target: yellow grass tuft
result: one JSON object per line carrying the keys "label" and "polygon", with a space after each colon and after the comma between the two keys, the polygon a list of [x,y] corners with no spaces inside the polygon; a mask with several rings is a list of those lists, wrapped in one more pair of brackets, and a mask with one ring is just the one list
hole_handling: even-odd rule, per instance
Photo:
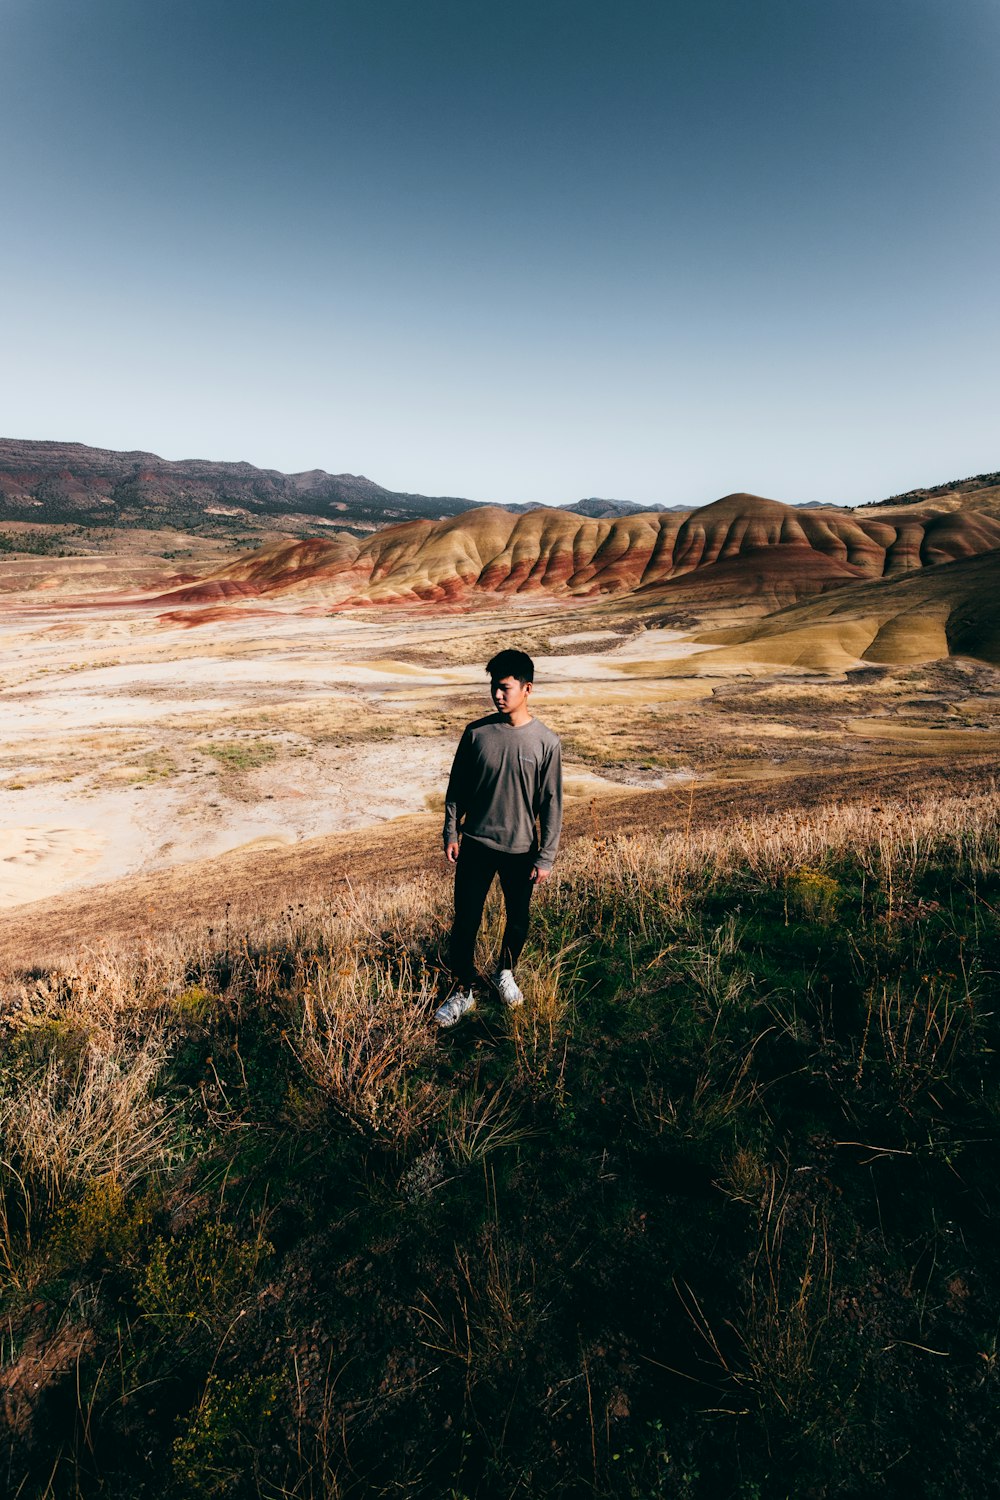
{"label": "yellow grass tuft", "polygon": [[329,960],[316,960],[307,970],[301,992],[302,1016],[300,1028],[291,1045],[308,1076],[322,1089],[341,1117],[356,1128],[379,1134],[409,1134],[433,1106],[435,1097],[426,1084],[413,1088],[410,1076],[434,1043],[428,1022],[433,1002],[432,988],[426,976],[415,976],[406,958],[396,974],[354,952]]}

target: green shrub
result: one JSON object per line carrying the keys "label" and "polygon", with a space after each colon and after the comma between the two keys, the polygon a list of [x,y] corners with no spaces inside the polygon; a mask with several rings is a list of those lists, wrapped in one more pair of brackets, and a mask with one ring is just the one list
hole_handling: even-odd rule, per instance
{"label": "green shrub", "polygon": [[180,1494],[199,1500],[205,1497],[227,1497],[241,1492],[255,1493],[252,1480],[261,1433],[272,1416],[277,1394],[277,1382],[274,1378],[244,1376],[230,1381],[213,1375],[209,1375],[201,1400],[185,1421],[184,1429],[174,1442],[172,1453],[173,1475]]}
{"label": "green shrub", "polygon": [[109,1175],[90,1181],[79,1198],[63,1204],[56,1215],[50,1239],[52,1259],[55,1268],[64,1269],[87,1265],[97,1260],[110,1264],[121,1264],[131,1259],[152,1228],[160,1195],[152,1186],[130,1202],[118,1178]]}
{"label": "green shrub", "polygon": [[202,1224],[190,1234],[175,1238],[160,1237],[154,1242],[139,1279],[137,1298],[147,1320],[168,1337],[197,1348],[224,1338],[253,1299],[258,1271],[272,1253],[273,1247],[265,1238],[260,1223],[255,1234],[243,1235],[231,1222],[216,1220]]}
{"label": "green shrub", "polygon": [[200,748],[202,752],[218,760],[225,770],[233,772],[243,772],[260,768],[276,759],[279,750],[274,744],[265,740],[258,739],[250,741],[221,741],[204,744]]}
{"label": "green shrub", "polygon": [[842,896],[841,888],[836,880],[821,870],[810,866],[803,866],[790,873],[786,881],[786,889],[790,909],[807,921],[829,924],[836,920]]}

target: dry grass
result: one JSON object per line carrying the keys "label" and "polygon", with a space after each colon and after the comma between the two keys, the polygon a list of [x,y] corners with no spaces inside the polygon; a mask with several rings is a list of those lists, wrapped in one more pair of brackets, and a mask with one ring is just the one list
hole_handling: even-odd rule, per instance
{"label": "dry grass", "polygon": [[[57,1196],[73,1182],[104,1173],[132,1181],[166,1150],[170,1123],[150,1107],[150,1096],[169,1049],[169,1000],[189,988],[190,952],[184,944],[150,943],[145,951],[103,949],[83,958],[73,970],[13,985],[2,1017],[10,1034],[57,1030],[70,1041],[1,1108],[7,1152]],[[971,878],[993,872],[1000,858],[1000,806],[996,791],[913,802],[895,798],[876,805],[827,805],[814,810],[736,819],[728,825],[580,841],[563,857],[547,900],[561,910],[600,908],[612,922],[617,901],[628,895],[628,920],[637,939],[647,935],[709,883],[741,868],[778,889],[791,881],[801,901],[804,877],[849,854],[887,895],[887,917],[904,919],[915,876],[928,862],[949,858],[960,862]],[[434,1001],[434,974],[413,957],[433,915],[440,944],[447,915],[446,891],[421,879],[340,906],[307,906],[253,923],[241,935],[233,982],[266,996],[280,983],[268,953],[289,942],[315,953],[300,972],[301,1024],[291,1043],[305,1070],[351,1122],[383,1130],[419,1116],[428,1101],[412,1099],[406,1082],[430,1044],[428,1020]],[[526,1077],[557,1077],[569,1001],[578,983],[579,947],[574,943],[533,959],[530,950],[519,973],[528,1003],[512,1020],[516,1054]],[[946,1045],[958,1018],[931,1001],[924,1016],[901,1012],[901,1002],[889,988],[877,1005],[877,1023],[895,1055],[928,1066]],[[738,930],[732,922],[720,929],[685,970],[691,986],[712,1007],[735,1003],[742,980],[721,962],[738,948]],[[496,903],[484,933],[484,957],[497,943],[502,919]],[[220,930],[205,942],[202,961],[229,944],[228,934]],[[390,957],[365,957],[375,941]],[[824,882],[822,901],[835,901]]]}
{"label": "dry grass", "polygon": [[[345,888],[189,938],[95,950],[64,969],[12,980],[2,1007],[0,1291],[21,1314],[75,1276],[73,1296],[94,1320],[96,1354],[78,1370],[81,1445],[71,1471],[86,1494],[122,1430],[193,1488],[239,1474],[225,1454],[276,1465],[273,1494],[417,1493],[389,1434],[401,1432],[442,1493],[470,1493],[465,1448],[503,1468],[505,1492],[514,1494],[523,1443],[534,1445],[524,1492],[565,1473],[564,1493],[663,1494],[685,1431],[708,1473],[729,1444],[756,1484],[773,1457],[856,1478],[841,1442],[879,1461],[895,1452],[892,1421],[868,1444],[869,1412],[892,1334],[913,1350],[920,1328],[898,1320],[916,1273],[911,1199],[895,1225],[870,1208],[871,1162],[941,1164],[943,1182],[920,1188],[924,1230],[959,1260],[965,1252],[935,1218],[971,1213],[963,1193],[941,1208],[949,1181],[978,1172],[958,1135],[978,1138],[982,1112],[948,1132],[953,1109],[977,1110],[985,958],[996,952],[976,936],[995,917],[976,889],[1000,867],[1000,796],[995,782],[964,795],[904,796],[696,819],[693,790],[669,829],[593,830],[570,845],[536,900],[531,942],[518,972],[527,1003],[512,1014],[490,1006],[444,1037],[431,1024],[450,893],[432,877]],[[873,1266],[905,1287],[896,1304],[852,1319]],[[922,936],[934,924],[940,954],[964,944],[970,975],[919,968]],[[841,1003],[857,1009],[826,1031],[829,1000],[802,957],[840,968]],[[948,917],[919,884],[929,870],[971,899]],[[139,1391],[159,1380],[175,1405],[161,1419]],[[483,936],[483,967],[495,951],[503,916],[494,902]],[[638,1317],[625,1279],[633,1274],[650,1295]],[[646,1377],[678,1379],[696,1410]],[[664,1434],[644,1419],[662,1409],[676,1425]],[[904,1400],[918,1387],[891,1366]]]}
{"label": "dry grass", "polygon": [[455,1246],[455,1293],[451,1307],[445,1310],[424,1294],[415,1310],[422,1325],[424,1342],[434,1353],[456,1361],[464,1367],[467,1392],[478,1374],[496,1371],[507,1377],[543,1324],[548,1310],[536,1296],[536,1265],[524,1246],[504,1236],[496,1222],[486,1226],[474,1254]]}
{"label": "dry grass", "polygon": [[[824,1368],[824,1343],[832,1334],[831,1310],[834,1290],[834,1267],[827,1226],[814,1210],[802,1225],[794,1223],[801,1210],[786,1178],[771,1170],[760,1206],[760,1232],[758,1249],[748,1282],[746,1315],[739,1338],[740,1356],[737,1361],[722,1362],[739,1402],[751,1398],[757,1409],[769,1414],[769,1420],[798,1418],[808,1431],[818,1375]],[[713,1342],[711,1332],[705,1328],[706,1341]]]}
{"label": "dry grass", "polygon": [[58,1201],[67,1191],[106,1176],[129,1186],[153,1171],[170,1167],[171,1118],[161,1099],[155,1098],[155,1086],[165,1062],[166,1048],[163,1033],[155,1032],[137,1046],[117,1046],[107,1051],[90,1042],[74,1064],[53,1054],[26,1087],[0,1105],[0,1128],[14,1169],[41,1187],[50,1202]]}
{"label": "dry grass", "polygon": [[446,1135],[449,1146],[456,1161],[466,1166],[484,1160],[491,1153],[529,1138],[532,1132],[521,1124],[516,1103],[508,1094],[500,1090],[481,1095],[476,1088],[452,1101],[446,1113]]}
{"label": "dry grass", "polygon": [[[177,1111],[159,1088],[170,1050],[161,1005],[137,1006],[134,983],[143,979],[120,964],[113,969],[119,985],[108,985],[108,966],[102,963],[88,986],[86,974],[72,976],[61,986],[63,1003],[50,993],[34,1010],[25,1005],[7,1021],[7,1033],[21,1042],[19,1061],[9,1068],[0,1088],[0,1283],[30,1289],[44,1265],[36,1253],[38,1226],[62,1212],[66,1203],[96,1189],[113,1198],[172,1169],[182,1154],[176,1139]],[[82,990],[100,998],[99,1008],[90,1014],[76,985],[82,980]]]}
{"label": "dry grass", "polygon": [[[807,813],[790,812],[774,817],[745,817],[724,828],[699,830],[684,840],[683,848],[689,869],[731,869],[744,864],[757,875],[776,883],[805,866],[815,866],[825,859],[850,854],[858,858],[875,879],[882,878],[896,885],[911,878],[920,865],[937,856],[955,856],[975,872],[988,873],[996,858],[1000,827],[996,789],[971,795],[944,797],[933,802],[895,799],[873,804],[833,804]],[[677,847],[675,840],[666,842],[664,853]]]}
{"label": "dry grass", "polygon": [[411,1087],[412,1074],[433,1043],[428,1021],[434,995],[427,977],[416,978],[405,959],[396,973],[364,959],[355,950],[340,959],[317,961],[308,968],[301,991],[302,1019],[298,1035],[290,1042],[306,1074],[324,1091],[343,1118],[353,1126],[379,1134],[411,1132],[434,1106],[434,1093],[425,1085]]}

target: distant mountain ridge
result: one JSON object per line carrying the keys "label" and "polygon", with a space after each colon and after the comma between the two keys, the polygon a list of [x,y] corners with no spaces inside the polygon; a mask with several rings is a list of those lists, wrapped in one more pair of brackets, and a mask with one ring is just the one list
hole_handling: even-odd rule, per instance
{"label": "distant mountain ridge", "polygon": [[[288,474],[242,462],[220,462],[200,459],[168,460],[150,452],[105,450],[78,443],[43,442],[0,438],[0,520],[54,524],[115,525],[148,529],[239,529],[241,520],[248,528],[272,521],[280,527],[293,520],[363,532],[413,518],[442,519],[488,505],[462,497],[439,497],[392,491],[362,475],[332,474],[320,469]],[[642,504],[626,500],[590,497],[561,508],[596,519],[665,511],[686,512],[691,507]],[[539,503],[518,503],[503,507],[517,514],[547,508]]]}
{"label": "distant mountain ridge", "polygon": [[1000,485],[1000,470],[960,479],[956,479],[928,488],[920,488],[892,496],[883,501],[872,503],[889,504],[909,503],[918,500],[944,497],[959,493],[971,494],[981,490],[994,488]]}
{"label": "distant mountain ridge", "polygon": [[[290,474],[245,463],[194,459],[172,461],[149,452],[106,450],[79,443],[0,438],[0,523],[59,524],[241,533],[263,539],[261,533],[281,530],[304,534],[341,529],[364,534],[382,527],[418,519],[435,521],[494,506],[465,498],[392,491],[365,476],[314,469]],[[992,472],[849,509],[809,501],[788,508],[796,512],[818,511],[849,515],[857,510],[882,511],[932,502],[943,512],[967,508],[1000,518],[1000,474]],[[603,520],[649,515],[689,515],[705,507],[653,504],[591,496],[557,508],[562,512]],[[509,514],[524,515],[553,508],[530,502],[502,506]]]}
{"label": "distant mountain ridge", "polygon": [[417,517],[436,519],[473,509],[476,503],[460,497],[431,497],[393,492],[362,475],[332,474],[316,469],[290,475],[246,463],[199,460],[170,461],[148,452],[95,449],[83,444],[0,439],[0,520],[193,529],[212,525],[215,517],[231,525],[242,517],[249,523],[299,517],[366,529]]}
{"label": "distant mountain ridge", "polygon": [[[667,512],[686,513],[692,510],[692,506],[667,506],[661,503],[646,505],[625,500],[588,497],[569,505],[557,507],[576,514],[596,519],[607,519],[636,514],[654,514]],[[532,509],[546,509],[555,507],[518,505],[503,507],[516,512],[523,512]]]}

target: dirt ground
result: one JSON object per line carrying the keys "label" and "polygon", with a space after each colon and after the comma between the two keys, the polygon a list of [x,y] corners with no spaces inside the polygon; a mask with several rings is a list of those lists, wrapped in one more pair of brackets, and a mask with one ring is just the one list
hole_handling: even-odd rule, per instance
{"label": "dirt ground", "polygon": [[[145,940],[171,934],[179,939],[239,928],[261,916],[294,915],[297,905],[336,904],[362,896],[366,889],[396,884],[427,874],[447,885],[450,876],[440,852],[440,819],[427,813],[356,832],[305,840],[292,847],[262,847],[172,868],[22,906],[0,916],[0,972],[15,975],[72,959],[83,950],[124,943],[141,945]],[[830,802],[849,803],[997,787],[997,760],[991,755],[965,758],[959,767],[936,757],[855,766],[848,772],[775,773],[774,777],[676,786],[668,790],[618,792],[572,803],[567,811],[564,848],[577,840],[626,836],[632,831],[697,829],[740,817],[761,816]]]}

